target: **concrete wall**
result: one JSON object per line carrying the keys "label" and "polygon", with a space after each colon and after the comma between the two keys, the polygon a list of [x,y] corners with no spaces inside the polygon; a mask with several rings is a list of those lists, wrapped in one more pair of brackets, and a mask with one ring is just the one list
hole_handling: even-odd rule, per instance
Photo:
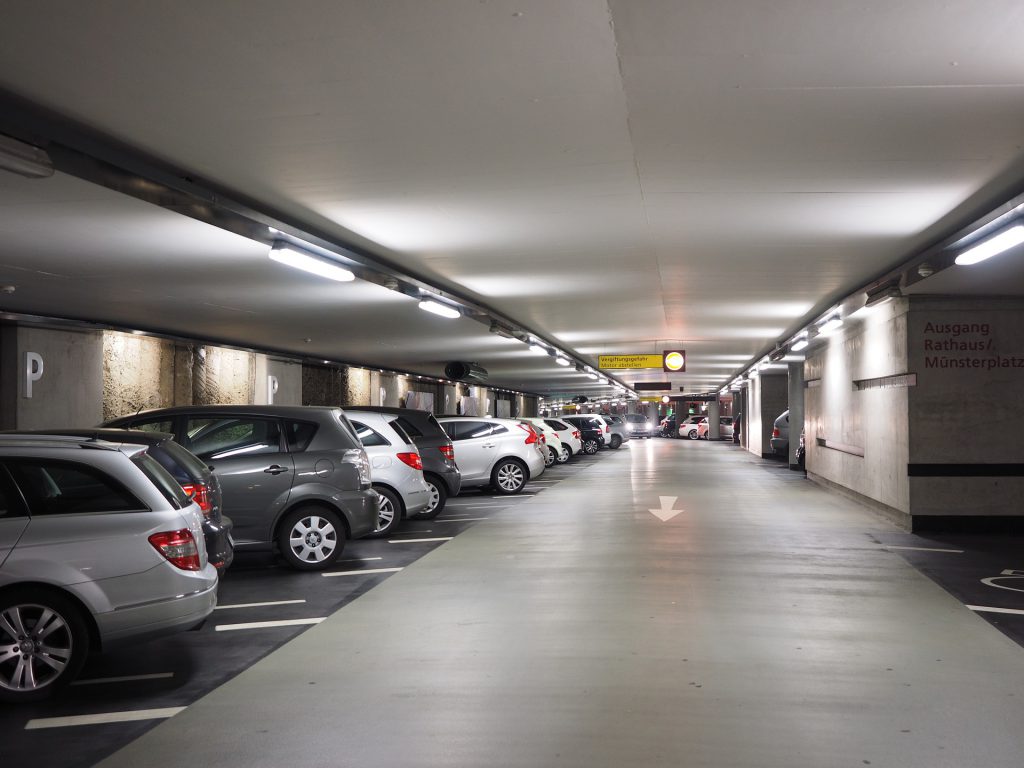
{"label": "concrete wall", "polygon": [[760,374],[750,380],[747,395],[748,410],[745,427],[748,433],[745,438],[747,451],[765,457],[773,455],[770,443],[774,420],[787,407],[788,397],[788,384],[786,375],[777,373]]}
{"label": "concrete wall", "polygon": [[909,480],[913,514],[917,516],[1021,516],[1024,478],[1011,476],[993,477],[976,476],[996,465],[1024,465],[1024,442],[1021,438],[1024,414],[1021,398],[1024,381],[1024,301],[1013,299],[947,299],[912,297],[907,333],[910,367],[917,375],[917,386],[909,389],[910,463],[912,472],[923,465],[941,465],[948,476],[912,476]]}
{"label": "concrete wall", "polygon": [[[255,354],[254,359],[255,376],[254,381],[254,404],[302,405],[302,365],[296,362],[274,358],[261,354]],[[271,393],[270,388],[276,381],[276,392]],[[273,376],[273,383],[269,378]]]}
{"label": "concrete wall", "polygon": [[[102,388],[103,421],[149,409],[167,407],[179,404],[176,399],[177,365],[179,359],[175,342],[133,334],[108,331],[102,333],[103,355]],[[191,395],[191,371],[187,370],[188,390]]]}
{"label": "concrete wall", "polygon": [[[15,403],[7,405],[14,417],[11,428],[28,429],[72,428],[95,426],[103,420],[103,386],[104,352],[103,334],[99,331],[76,331],[20,327],[8,338],[14,348],[6,358],[15,358],[18,377]],[[26,378],[27,365],[26,356],[30,352],[42,360],[41,376],[30,384]],[[32,370],[40,371],[37,362]]]}
{"label": "concrete wall", "polygon": [[908,389],[905,385],[858,389],[855,382],[908,373],[906,336],[908,303],[903,300],[879,305],[862,319],[849,319],[841,330],[827,338],[814,341],[808,350],[804,368],[805,390],[806,467],[810,476],[850,491],[873,502],[907,524],[911,507],[907,468],[909,454]]}

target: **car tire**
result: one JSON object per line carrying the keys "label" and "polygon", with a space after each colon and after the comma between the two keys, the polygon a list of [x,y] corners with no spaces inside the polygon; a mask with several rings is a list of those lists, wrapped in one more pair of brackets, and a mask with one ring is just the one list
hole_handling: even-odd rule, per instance
{"label": "car tire", "polygon": [[599,449],[599,444],[596,440],[592,439],[584,440],[582,451],[587,455],[593,455],[597,453]]}
{"label": "car tire", "polygon": [[374,485],[373,489],[380,495],[380,505],[378,515],[377,526],[369,538],[375,538],[385,537],[395,531],[401,523],[404,508],[400,497],[392,490],[384,486]]}
{"label": "car tire", "polygon": [[572,454],[571,450],[567,445],[563,444],[560,452],[557,458],[558,463],[563,464],[567,462],[571,458]]}
{"label": "car tire", "polygon": [[491,477],[492,487],[496,493],[504,495],[512,495],[520,493],[525,486],[528,478],[528,469],[519,459],[507,458],[499,461],[492,470]]}
{"label": "car tire", "polygon": [[80,608],[69,597],[44,589],[16,588],[5,592],[0,601],[0,701],[16,703],[36,701],[47,697],[71,682],[78,674],[89,652],[89,633]]}
{"label": "car tire", "polygon": [[554,465],[558,460],[558,455],[554,448],[549,446],[546,450],[545,457],[545,467],[548,468]]}
{"label": "car tire", "polygon": [[430,494],[430,504],[428,508],[414,515],[414,519],[422,519],[431,520],[436,518],[444,509],[448,495],[444,482],[438,478],[430,475],[425,475],[425,481],[428,487]]}
{"label": "car tire", "polygon": [[312,505],[298,507],[290,512],[282,519],[278,532],[278,544],[282,556],[289,566],[298,570],[320,570],[331,566],[342,552],[346,536],[345,529],[336,513],[324,507]]}
{"label": "car tire", "polygon": [[623,442],[621,436],[614,434],[611,437],[609,447],[612,449],[618,449]]}
{"label": "car tire", "polygon": [[698,438],[698,435],[697,430],[693,429],[695,430],[690,430],[687,434],[687,438],[691,440],[694,440]]}

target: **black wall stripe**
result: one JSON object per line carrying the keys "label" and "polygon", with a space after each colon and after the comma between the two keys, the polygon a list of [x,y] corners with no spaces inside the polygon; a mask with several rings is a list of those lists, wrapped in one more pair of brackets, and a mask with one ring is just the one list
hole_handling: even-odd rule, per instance
{"label": "black wall stripe", "polygon": [[928,464],[920,463],[918,464],[908,464],[908,476],[915,477],[1024,477],[1024,464]]}

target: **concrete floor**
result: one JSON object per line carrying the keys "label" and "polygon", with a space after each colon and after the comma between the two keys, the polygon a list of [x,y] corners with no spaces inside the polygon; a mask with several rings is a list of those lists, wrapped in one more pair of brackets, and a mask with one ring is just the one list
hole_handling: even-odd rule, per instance
{"label": "concrete floor", "polygon": [[[875,515],[781,467],[765,464],[731,445],[647,439],[601,457],[588,469],[447,543],[108,759],[101,766],[314,766],[615,767],[657,766],[782,768],[856,766],[1020,768],[1024,763],[1024,651],[871,537],[893,530]],[[649,512],[668,496],[684,511],[665,523]]]}

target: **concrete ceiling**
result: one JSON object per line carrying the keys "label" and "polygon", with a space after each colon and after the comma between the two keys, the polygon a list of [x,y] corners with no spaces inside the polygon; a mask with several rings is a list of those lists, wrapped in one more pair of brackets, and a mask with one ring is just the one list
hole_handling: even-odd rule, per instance
{"label": "concrete ceiling", "polygon": [[[598,354],[688,350],[687,373],[671,379],[689,392],[719,388],[750,360],[829,306],[1020,191],[1024,158],[1024,7],[1014,0],[905,0],[899,4],[852,0],[716,0],[415,0],[175,3],[7,1],[0,31],[0,88],[199,178],[483,305],[596,365]],[[590,381],[467,319],[447,321],[420,313],[411,299],[371,283],[326,284],[268,261],[265,245],[61,173],[35,182],[0,173],[0,281],[18,289],[0,298],[0,309],[83,319],[438,376],[447,360],[473,359],[491,370],[493,384],[548,394],[598,391]],[[1021,271],[1002,265],[999,278],[941,272],[942,293],[1024,293]],[[620,377],[626,382],[665,379],[661,371]]]}

